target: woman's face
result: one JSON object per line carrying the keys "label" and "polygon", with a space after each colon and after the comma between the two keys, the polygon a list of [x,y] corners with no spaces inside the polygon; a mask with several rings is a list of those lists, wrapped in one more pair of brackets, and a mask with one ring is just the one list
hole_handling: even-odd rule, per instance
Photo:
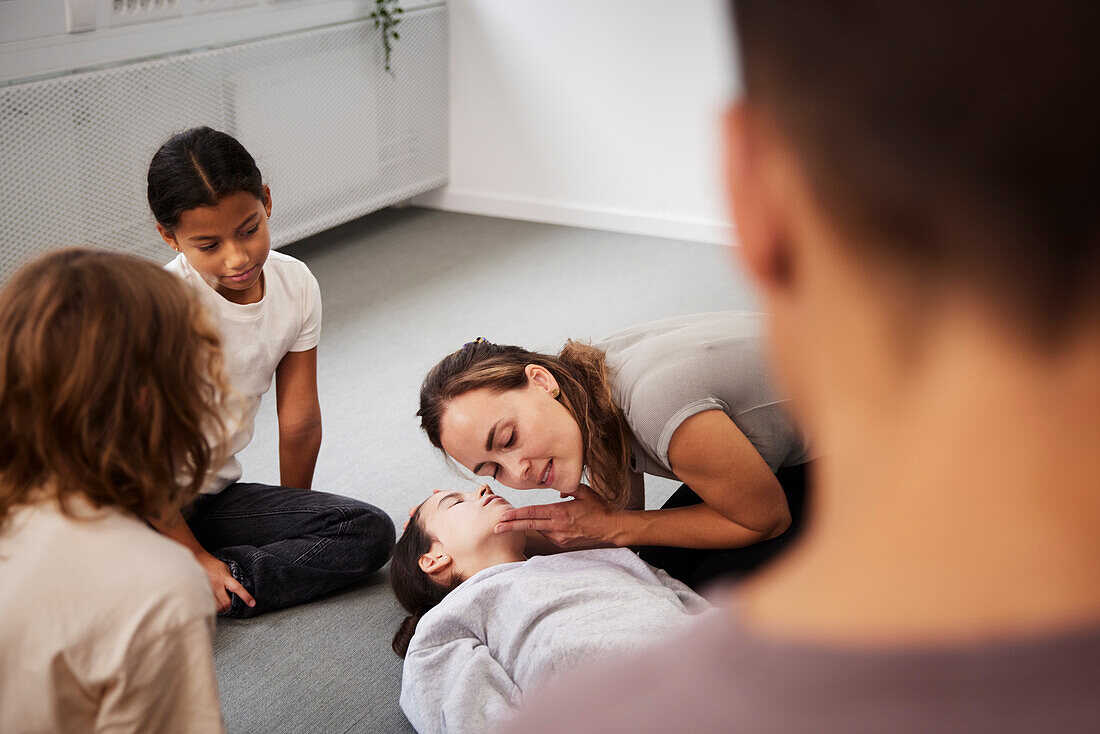
{"label": "woman's face", "polygon": [[517,489],[550,488],[566,494],[573,494],[580,482],[584,463],[581,433],[577,422],[561,402],[550,394],[558,390],[556,380],[546,369],[529,364],[526,369],[528,379],[526,387],[500,392],[483,388],[470,391],[452,399],[443,412],[441,423],[441,442],[445,451],[454,459],[476,475],[493,477],[506,486]]}

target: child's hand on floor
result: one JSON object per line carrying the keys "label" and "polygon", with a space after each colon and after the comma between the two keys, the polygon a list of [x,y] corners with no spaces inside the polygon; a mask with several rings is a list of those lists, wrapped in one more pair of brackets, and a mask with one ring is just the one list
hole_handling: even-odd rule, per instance
{"label": "child's hand on floor", "polygon": [[227,565],[219,559],[208,553],[195,557],[206,572],[211,584],[219,614],[229,610],[232,601],[229,592],[236,594],[250,607],[255,607],[255,600],[243,586],[234,578]]}

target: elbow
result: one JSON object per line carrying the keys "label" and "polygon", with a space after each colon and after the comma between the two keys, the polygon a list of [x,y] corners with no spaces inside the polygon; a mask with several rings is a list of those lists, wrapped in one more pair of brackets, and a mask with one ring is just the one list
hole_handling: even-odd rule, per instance
{"label": "elbow", "polygon": [[320,439],[322,431],[322,426],[320,414],[300,416],[285,420],[280,419],[280,439],[286,442],[297,444],[309,444]]}
{"label": "elbow", "polygon": [[760,524],[761,534],[759,541],[770,540],[782,535],[789,529],[792,523],[792,518],[789,505],[784,492],[776,481],[770,495],[766,517]]}
{"label": "elbow", "polygon": [[791,513],[787,504],[784,500],[782,503],[769,509],[766,515],[761,515],[750,527],[755,536],[749,543],[757,543],[775,538],[783,534],[790,528],[792,521]]}
{"label": "elbow", "polygon": [[781,512],[776,514],[769,530],[765,531],[760,540],[769,540],[778,537],[787,531],[791,527],[792,520],[789,508],[784,505]]}

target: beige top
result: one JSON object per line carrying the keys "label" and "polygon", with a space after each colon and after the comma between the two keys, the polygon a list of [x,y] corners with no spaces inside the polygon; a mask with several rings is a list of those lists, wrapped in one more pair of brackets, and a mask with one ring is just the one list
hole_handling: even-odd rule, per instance
{"label": "beige top", "polygon": [[139,520],[114,509],[95,510],[84,500],[72,504],[83,519],[74,519],[62,514],[53,499],[17,509],[0,534],[0,732],[224,732],[213,665],[212,642],[215,606],[204,572],[186,549],[152,530]]}

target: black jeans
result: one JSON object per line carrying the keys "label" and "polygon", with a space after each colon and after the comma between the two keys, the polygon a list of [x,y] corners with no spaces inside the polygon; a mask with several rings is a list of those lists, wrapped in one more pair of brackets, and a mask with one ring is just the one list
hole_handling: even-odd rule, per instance
{"label": "black jeans", "polygon": [[[698,589],[714,579],[734,580],[750,574],[773,559],[797,538],[803,526],[808,492],[808,473],[813,462],[801,465],[780,468],[776,474],[786,496],[791,515],[791,526],[780,536],[747,547],[719,550],[648,546],[639,549],[639,556],[648,563],[662,569],[694,589]],[[684,507],[700,504],[702,500],[685,483],[663,505],[662,509]]]}
{"label": "black jeans", "polygon": [[326,593],[365,579],[387,561],[395,543],[395,528],[389,516],[376,507],[354,499],[321,492],[259,484],[234,483],[218,494],[200,495],[186,514],[191,531],[206,550],[227,564],[236,579],[253,595],[256,605],[250,608],[234,595],[226,616],[245,618],[306,602]]}

